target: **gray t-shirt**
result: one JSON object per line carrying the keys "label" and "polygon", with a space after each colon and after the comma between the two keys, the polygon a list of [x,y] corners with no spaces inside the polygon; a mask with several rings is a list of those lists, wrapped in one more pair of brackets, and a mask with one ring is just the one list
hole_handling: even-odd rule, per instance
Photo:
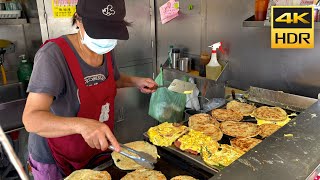
{"label": "gray t-shirt", "polygon": [[[76,117],[80,106],[77,94],[78,89],[72,76],[64,56],[60,48],[55,43],[49,42],[40,49],[35,56],[33,72],[28,87],[27,92],[40,93],[45,93],[55,97],[50,109],[53,114],[65,117]],[[105,55],[103,63],[100,67],[93,67],[87,64],[79,55],[68,38],[63,36],[75,54],[79,62],[87,86],[92,86],[104,81],[108,76],[108,71],[106,64]],[[29,137],[28,149],[33,159],[39,162],[50,164],[55,163],[51,152],[48,146],[47,139],[36,134],[30,132]],[[115,62],[113,61],[114,77],[117,81],[120,77],[119,71]]]}

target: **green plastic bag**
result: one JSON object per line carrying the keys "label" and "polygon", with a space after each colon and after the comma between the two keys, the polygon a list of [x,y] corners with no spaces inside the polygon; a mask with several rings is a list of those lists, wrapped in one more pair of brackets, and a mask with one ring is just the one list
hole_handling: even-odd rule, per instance
{"label": "green plastic bag", "polygon": [[[156,92],[152,94],[150,101],[149,108],[149,115],[160,122],[179,122],[183,121],[184,109],[185,109],[186,101],[186,95],[170,91],[167,88],[163,87],[158,89]],[[161,67],[160,73],[155,80],[155,82],[161,87],[164,83],[163,75],[163,71]]]}

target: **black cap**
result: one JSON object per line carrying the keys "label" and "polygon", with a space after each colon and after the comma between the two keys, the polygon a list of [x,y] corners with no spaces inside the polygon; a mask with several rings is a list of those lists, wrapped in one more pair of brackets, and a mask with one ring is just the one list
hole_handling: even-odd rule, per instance
{"label": "black cap", "polygon": [[85,30],[89,37],[96,39],[113,39],[128,40],[129,36],[128,32],[124,18],[126,15],[125,3],[124,0],[78,0],[76,11],[78,15],[82,18],[82,22],[84,26]]}

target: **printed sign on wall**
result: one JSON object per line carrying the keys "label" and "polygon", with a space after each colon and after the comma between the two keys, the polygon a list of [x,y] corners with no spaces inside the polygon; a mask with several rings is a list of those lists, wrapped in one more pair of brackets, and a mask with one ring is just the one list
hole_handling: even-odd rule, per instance
{"label": "printed sign on wall", "polygon": [[159,8],[160,12],[160,15],[162,24],[164,24],[179,16],[179,2],[177,2],[174,0],[169,0],[168,2],[163,5]]}
{"label": "printed sign on wall", "polygon": [[76,11],[76,7],[78,0],[52,0],[52,6],[53,14],[54,18],[71,18],[74,14]]}

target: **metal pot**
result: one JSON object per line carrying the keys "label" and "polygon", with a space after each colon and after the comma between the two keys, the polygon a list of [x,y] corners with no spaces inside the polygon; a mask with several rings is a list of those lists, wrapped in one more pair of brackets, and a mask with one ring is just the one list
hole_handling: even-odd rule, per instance
{"label": "metal pot", "polygon": [[185,72],[190,72],[191,70],[191,59],[189,58],[180,58],[179,61],[179,70]]}

